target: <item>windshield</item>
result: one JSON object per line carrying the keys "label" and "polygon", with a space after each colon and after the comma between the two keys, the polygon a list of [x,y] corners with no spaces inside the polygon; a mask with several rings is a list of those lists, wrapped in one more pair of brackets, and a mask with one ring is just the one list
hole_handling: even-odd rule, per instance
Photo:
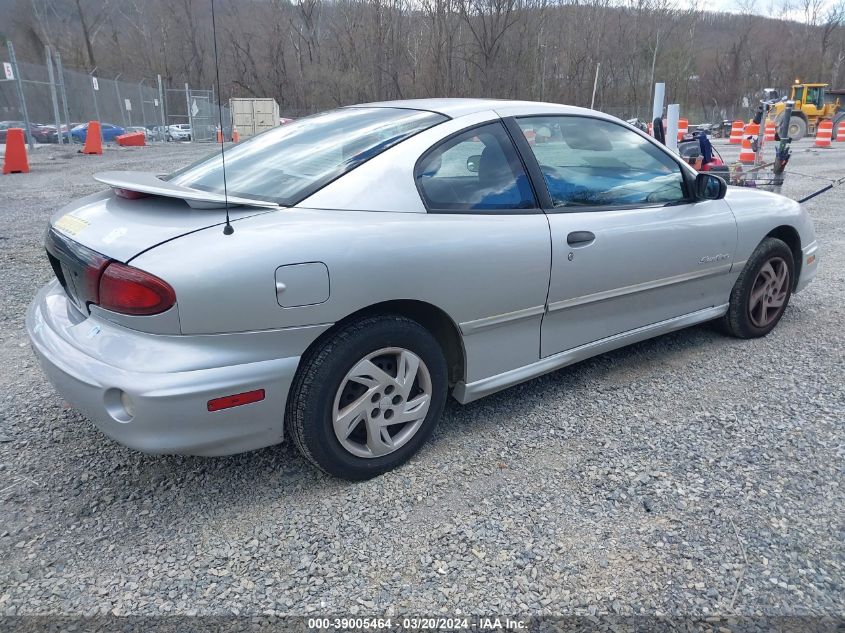
{"label": "windshield", "polygon": [[[286,206],[294,205],[338,177],[406,138],[448,119],[442,115],[429,112],[395,108],[346,108],[315,115],[269,130],[224,152],[228,195],[274,202]],[[210,192],[223,194],[223,174],[220,155],[216,154],[170,176],[170,180],[175,184]]]}

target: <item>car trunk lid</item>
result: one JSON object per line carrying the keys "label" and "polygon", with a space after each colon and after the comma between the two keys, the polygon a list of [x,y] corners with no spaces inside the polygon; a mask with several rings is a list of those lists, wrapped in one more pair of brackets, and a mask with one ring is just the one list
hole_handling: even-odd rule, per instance
{"label": "car trunk lid", "polygon": [[[45,243],[51,265],[66,292],[76,306],[86,311],[88,303],[97,303],[96,291],[100,275],[110,260],[128,263],[136,256],[158,245],[199,230],[220,225],[220,239],[226,239],[221,229],[225,221],[225,198],[218,194],[172,186],[151,174],[126,175],[97,178],[114,188],[143,195],[143,199],[132,199],[120,196],[111,190],[102,191],[77,200],[57,212],[51,220]],[[249,201],[250,207],[238,199],[233,199],[229,214],[232,222],[279,208],[276,204]]]}

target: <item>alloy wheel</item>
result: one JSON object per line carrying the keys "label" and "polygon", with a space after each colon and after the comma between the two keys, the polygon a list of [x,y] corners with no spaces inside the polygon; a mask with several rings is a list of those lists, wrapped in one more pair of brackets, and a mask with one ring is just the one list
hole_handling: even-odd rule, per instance
{"label": "alloy wheel", "polygon": [[779,317],[789,293],[790,273],[786,261],[780,257],[773,257],[764,264],[758,273],[752,286],[748,304],[749,317],[753,325],[759,328],[765,328]]}
{"label": "alloy wheel", "polygon": [[335,397],[333,409],[333,426],[335,435],[343,448],[354,455],[365,458],[381,457],[399,449],[413,437],[426,418],[432,398],[432,383],[428,368],[419,356],[404,348],[388,347],[370,353],[355,364],[341,382]]}

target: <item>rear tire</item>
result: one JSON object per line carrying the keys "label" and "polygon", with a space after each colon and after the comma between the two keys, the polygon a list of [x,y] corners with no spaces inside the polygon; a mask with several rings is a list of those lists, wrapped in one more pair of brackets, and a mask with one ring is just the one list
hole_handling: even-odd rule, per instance
{"label": "rear tire", "polygon": [[329,474],[349,480],[365,480],[396,468],[417,452],[434,430],[444,407],[448,384],[447,365],[439,344],[430,332],[418,323],[405,317],[392,315],[368,317],[349,323],[308,352],[303,358],[293,383],[286,411],[286,424],[295,445],[305,458]]}
{"label": "rear tire", "polygon": [[775,238],[768,237],[763,240],[754,251],[744,267],[735,283],[730,296],[728,311],[722,319],[722,327],[728,333],[739,338],[758,338],[767,335],[778,323],[788,305],[794,285],[794,262],[792,252],[784,242]]}

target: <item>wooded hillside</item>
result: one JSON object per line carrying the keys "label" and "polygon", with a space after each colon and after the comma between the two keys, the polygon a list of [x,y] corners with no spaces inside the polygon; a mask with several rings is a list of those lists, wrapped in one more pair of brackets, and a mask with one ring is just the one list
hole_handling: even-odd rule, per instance
{"label": "wooded hillside", "polygon": [[[712,119],[742,115],[763,87],[786,87],[795,79],[845,84],[845,9],[813,0],[777,9],[803,21],[789,21],[755,15],[749,10],[736,14],[717,14],[680,8],[669,0],[641,0],[622,3],[603,0],[560,2],[533,0],[216,0],[222,96],[274,96],[285,114],[296,116],[336,105],[384,99],[433,96],[481,96],[535,99],[589,105],[596,67],[600,63],[596,107],[621,116],[647,115],[653,78],[667,82],[667,97],[692,117]],[[210,88],[215,80],[210,0],[0,0],[3,18],[0,35],[15,42],[21,61],[42,62],[45,43],[60,49],[67,67],[89,70],[96,65],[101,76],[152,77],[159,73],[171,84]]]}

